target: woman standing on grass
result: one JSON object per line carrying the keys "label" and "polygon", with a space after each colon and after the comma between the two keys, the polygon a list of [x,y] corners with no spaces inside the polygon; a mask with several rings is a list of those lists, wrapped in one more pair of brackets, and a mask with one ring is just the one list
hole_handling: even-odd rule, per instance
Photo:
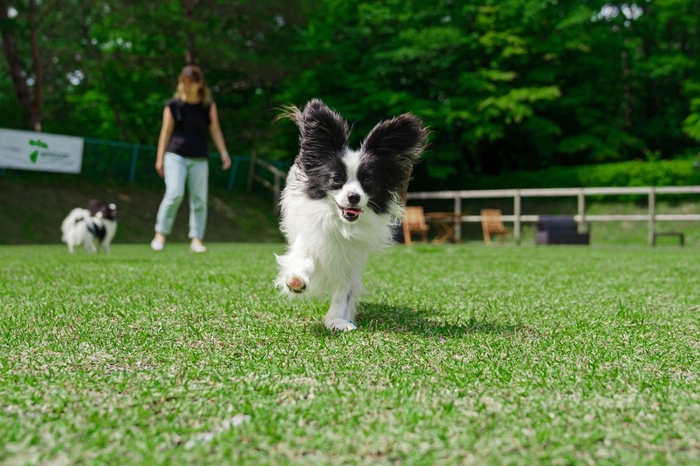
{"label": "woman standing on grass", "polygon": [[175,96],[167,102],[163,112],[163,122],[158,142],[157,155],[155,166],[157,172],[165,181],[166,191],[158,211],[154,237],[150,245],[153,250],[159,251],[164,248],[166,237],[171,232],[177,211],[184,197],[186,183],[189,194],[189,205],[190,209],[189,226],[190,249],[195,252],[204,252],[206,249],[202,242],[204,236],[207,216],[208,176],[208,151],[207,142],[209,133],[221,155],[223,171],[231,167],[231,162],[220,127],[216,105],[211,99],[211,94],[204,82],[203,73],[199,67],[190,65],[184,68],[180,74]]}

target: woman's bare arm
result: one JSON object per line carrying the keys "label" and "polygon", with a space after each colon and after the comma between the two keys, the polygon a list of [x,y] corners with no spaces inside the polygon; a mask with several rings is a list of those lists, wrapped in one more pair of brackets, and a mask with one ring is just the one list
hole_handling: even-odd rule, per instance
{"label": "woman's bare arm", "polygon": [[210,104],[210,124],[209,129],[213,140],[221,156],[222,162],[222,169],[225,170],[231,166],[231,160],[227,150],[219,122],[217,109],[215,103]]}
{"label": "woman's bare arm", "polygon": [[158,141],[156,161],[155,168],[160,177],[164,177],[163,165],[165,153],[173,132],[174,126],[174,119],[169,107],[165,106],[163,113],[163,122]]}

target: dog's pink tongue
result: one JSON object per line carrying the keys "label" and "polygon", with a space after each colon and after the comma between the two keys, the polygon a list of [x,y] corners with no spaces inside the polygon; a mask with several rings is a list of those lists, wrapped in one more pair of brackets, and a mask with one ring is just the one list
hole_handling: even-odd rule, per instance
{"label": "dog's pink tongue", "polygon": [[353,214],[358,215],[364,212],[362,209],[356,208],[346,208],[345,211]]}

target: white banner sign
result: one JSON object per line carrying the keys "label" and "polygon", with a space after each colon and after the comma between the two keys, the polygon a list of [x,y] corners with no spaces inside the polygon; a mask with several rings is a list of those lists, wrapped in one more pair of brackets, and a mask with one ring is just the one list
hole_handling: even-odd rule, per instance
{"label": "white banner sign", "polygon": [[5,168],[40,171],[72,173],[80,173],[82,161],[83,139],[78,137],[66,136],[16,130],[0,129],[0,167]]}

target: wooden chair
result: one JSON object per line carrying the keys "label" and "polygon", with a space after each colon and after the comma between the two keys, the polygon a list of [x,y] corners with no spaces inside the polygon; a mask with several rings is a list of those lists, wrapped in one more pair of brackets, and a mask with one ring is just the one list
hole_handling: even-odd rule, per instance
{"label": "wooden chair", "polygon": [[407,206],[405,209],[402,224],[405,244],[412,244],[411,235],[414,234],[420,234],[422,238],[422,242],[426,243],[428,242],[427,233],[429,228],[425,221],[425,216],[423,207],[419,206]]}
{"label": "wooden chair", "polygon": [[486,245],[491,245],[491,234],[500,235],[500,242],[504,243],[505,235],[509,232],[503,224],[502,217],[502,211],[498,209],[482,209],[480,213],[483,233],[484,237],[484,241]]}

